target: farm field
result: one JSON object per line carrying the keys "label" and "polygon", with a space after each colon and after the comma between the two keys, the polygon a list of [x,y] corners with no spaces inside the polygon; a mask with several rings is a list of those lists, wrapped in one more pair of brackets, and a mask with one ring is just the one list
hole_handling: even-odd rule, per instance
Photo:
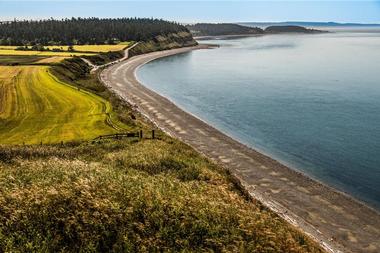
{"label": "farm field", "polygon": [[[37,53],[41,53],[45,55],[57,55],[55,56],[62,54],[62,53],[66,55],[68,54],[72,54],[77,55],[79,52],[82,56],[83,54],[81,53],[103,53],[113,51],[120,51],[126,48],[132,44],[134,43],[132,42],[121,42],[121,43],[114,45],[77,45],[73,46],[73,47],[76,52],[54,52],[42,51],[44,52],[38,51],[30,51],[14,50],[18,47],[16,46],[0,46],[0,54],[7,55],[11,54],[13,51],[15,55],[33,55]],[[47,46],[44,48],[52,50],[55,49],[59,49],[64,51],[68,51],[68,46]],[[50,53],[51,54],[46,54],[46,53]]]}
{"label": "farm field", "polygon": [[[124,49],[130,45],[132,43],[130,42],[125,42],[120,44],[114,45],[76,45],[74,46],[74,50],[78,52],[88,52],[99,53],[113,51],[120,51]],[[67,52],[68,46],[48,46],[47,48],[51,49],[49,50],[56,49],[61,49]]]}
{"label": "farm field", "polygon": [[81,90],[60,82],[49,72],[49,66],[0,66],[0,144],[36,144],[41,142],[46,143],[57,143],[62,141],[81,140],[91,139],[103,134],[117,133],[119,129],[125,129],[125,126],[113,118],[110,104],[103,99],[91,93]]}
{"label": "farm field", "polygon": [[42,51],[24,51],[20,50],[4,49],[0,49],[0,57],[2,57],[4,55],[11,55],[30,56],[61,56],[68,57],[72,56],[95,55],[95,53],[91,53],[71,52],[62,52]]}

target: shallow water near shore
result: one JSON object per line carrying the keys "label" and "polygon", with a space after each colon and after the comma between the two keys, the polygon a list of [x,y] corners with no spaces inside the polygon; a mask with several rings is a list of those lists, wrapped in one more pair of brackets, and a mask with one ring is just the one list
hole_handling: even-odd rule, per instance
{"label": "shallow water near shore", "polygon": [[340,190],[346,192],[380,210],[380,128],[380,33],[333,33],[314,35],[276,35],[224,40],[210,40],[205,42],[219,44],[220,48],[209,50],[200,50],[155,60],[141,67],[137,72],[138,78],[149,88],[169,98],[183,109],[195,115],[225,133],[246,144],[267,154],[289,166]]}

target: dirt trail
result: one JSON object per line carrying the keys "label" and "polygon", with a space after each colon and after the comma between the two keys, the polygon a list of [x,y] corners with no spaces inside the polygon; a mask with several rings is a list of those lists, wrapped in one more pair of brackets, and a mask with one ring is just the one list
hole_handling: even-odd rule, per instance
{"label": "dirt trail", "polygon": [[135,106],[159,127],[171,135],[178,138],[212,159],[228,168],[231,172],[242,184],[250,195],[264,204],[288,221],[308,234],[321,244],[329,252],[380,252],[380,214],[376,211],[342,193],[336,191],[291,169],[268,157],[234,140],[192,115],[182,110],[166,98],[150,90],[139,83],[135,76],[136,69],[146,63],[158,58],[185,52],[196,49],[208,48],[205,46],[197,46],[195,47],[177,49],[151,53],[134,57],[125,61],[117,63],[102,71],[101,78],[106,85],[112,88],[115,92]]}
{"label": "dirt trail", "polygon": [[121,58],[115,61],[110,62],[102,65],[96,65],[92,63],[92,62],[87,59],[82,57],[81,59],[88,64],[91,68],[91,72],[94,72],[98,70],[99,69],[104,68],[116,63],[120,63],[120,62],[124,61],[129,58],[129,50],[133,48],[139,44],[139,42],[138,42],[129,47],[124,50],[124,57]]}

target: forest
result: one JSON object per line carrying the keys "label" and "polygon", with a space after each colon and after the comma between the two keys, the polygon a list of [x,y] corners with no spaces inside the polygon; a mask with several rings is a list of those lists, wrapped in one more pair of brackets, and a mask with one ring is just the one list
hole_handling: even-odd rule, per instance
{"label": "forest", "polygon": [[188,32],[187,28],[177,23],[160,19],[146,18],[108,18],[104,19],[96,18],[72,18],[59,20],[53,19],[34,21],[29,20],[4,22],[0,22],[0,45],[16,46],[35,45],[82,45],[87,44],[91,45],[110,44],[114,44],[123,41],[148,41],[159,35],[166,35],[183,31]]}

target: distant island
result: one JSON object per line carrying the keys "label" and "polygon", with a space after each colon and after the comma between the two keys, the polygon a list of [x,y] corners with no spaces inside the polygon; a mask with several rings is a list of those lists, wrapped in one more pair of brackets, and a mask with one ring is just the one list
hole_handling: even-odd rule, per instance
{"label": "distant island", "polygon": [[290,25],[282,25],[270,26],[264,29],[257,27],[251,27],[237,24],[223,23],[197,23],[199,24],[187,25],[186,27],[194,36],[198,37],[209,36],[222,36],[255,35],[273,34],[284,33],[307,33],[309,34],[314,33],[318,33],[327,32],[320,30],[314,29],[310,29],[302,26]]}
{"label": "distant island", "polygon": [[327,31],[325,31],[314,29],[310,29],[305,27],[292,25],[282,26],[283,25],[280,25],[276,26],[270,26],[265,29],[265,33],[273,34],[274,33],[323,33]]}

